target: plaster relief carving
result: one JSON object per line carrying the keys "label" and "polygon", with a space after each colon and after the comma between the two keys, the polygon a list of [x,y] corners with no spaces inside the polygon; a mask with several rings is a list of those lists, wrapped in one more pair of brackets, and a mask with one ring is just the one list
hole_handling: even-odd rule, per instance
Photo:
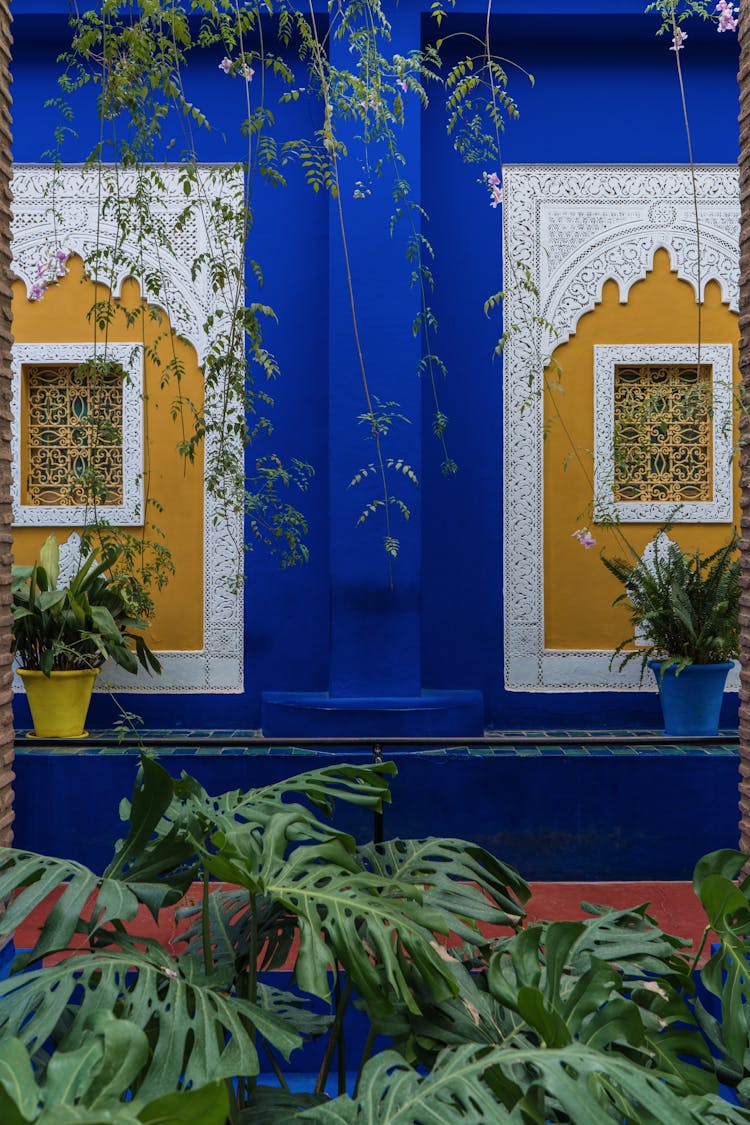
{"label": "plaster relief carving", "polygon": [[[700,286],[690,170],[682,166],[573,166],[519,165],[504,170],[504,237],[505,325],[524,324],[524,331],[511,333],[504,350],[504,655],[506,688],[523,691],[640,690],[638,679],[609,670],[609,651],[546,651],[544,646],[543,437],[542,369],[553,351],[574,333],[580,317],[595,308],[607,279],[617,282],[621,302],[626,302],[632,285],[645,278],[659,249],[665,249],[678,276],[691,284],[700,300],[709,280],[719,283],[723,300],[736,311],[739,291],[739,197],[737,168],[732,166],[703,166],[696,169],[701,235]],[[529,270],[530,288],[513,283],[520,269]],[[738,690],[738,670],[728,679],[727,690]]]}

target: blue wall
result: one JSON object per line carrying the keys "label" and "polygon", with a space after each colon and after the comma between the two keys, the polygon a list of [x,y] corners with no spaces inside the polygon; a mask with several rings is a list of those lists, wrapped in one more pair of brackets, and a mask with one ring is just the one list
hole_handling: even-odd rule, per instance
{"label": "blue wall", "polygon": [[[390,751],[399,771],[391,783],[392,803],[385,808],[384,825],[388,837],[415,838],[438,835],[472,840],[518,868],[526,878],[541,880],[689,880],[696,860],[708,851],[738,846],[737,809],[738,758],[730,747],[588,747],[556,747],[497,750],[493,753]],[[114,841],[125,834],[118,813],[120,799],[131,794],[138,765],[138,753],[119,748],[108,751],[77,747],[66,753],[21,748],[16,757],[15,847],[76,859],[100,872],[111,858]],[[336,754],[316,752],[217,750],[210,752],[172,751],[159,760],[174,777],[186,770],[212,793],[260,787],[304,771],[336,763]],[[371,814],[344,804],[337,806],[336,823],[362,843],[374,838]],[[348,761],[371,762],[371,753],[352,749],[345,754]]]}
{"label": "blue wall", "polygon": [[[483,693],[487,725],[506,728],[659,726],[654,695],[507,693],[502,680],[502,368],[491,354],[501,328],[482,314],[483,301],[500,287],[500,213],[489,209],[478,166],[461,165],[445,132],[445,115],[437,86],[414,142],[415,99],[407,95],[408,147],[420,156],[420,166],[406,171],[431,217],[424,229],[436,249],[434,306],[441,324],[436,348],[450,369],[440,403],[450,419],[446,440],[460,472],[448,480],[441,475],[439,448],[431,435],[430,387],[419,388],[393,334],[394,300],[384,309],[384,332],[370,334],[370,364],[375,392],[412,404],[414,433],[404,438],[408,452],[422,459],[415,520],[398,526],[403,558],[394,564],[395,595],[388,594],[386,565],[377,559],[364,600],[387,607],[406,589],[408,651],[400,652],[374,614],[369,643],[389,657],[382,669],[384,692],[400,674],[430,689],[478,689]],[[331,660],[331,644],[352,644],[351,618],[340,616],[349,578],[330,584],[342,565],[330,555],[344,540],[347,552],[378,551],[377,543],[344,522],[357,517],[343,470],[341,399],[328,397],[332,383],[329,340],[336,332],[328,296],[342,289],[329,229],[333,217],[327,200],[306,189],[299,167],[291,167],[287,190],[260,189],[251,251],[266,271],[263,298],[279,313],[279,325],[267,328],[267,343],[279,358],[283,375],[273,390],[277,403],[271,450],[312,462],[317,473],[302,503],[310,521],[310,564],[283,571],[260,550],[249,556],[245,623],[246,691],[243,696],[129,696],[124,701],[152,727],[258,727],[263,691],[326,691],[343,660]],[[685,162],[686,148],[677,84],[668,39],[653,36],[658,21],[633,0],[542,0],[534,6],[503,0],[491,25],[495,50],[534,74],[535,85],[511,69],[511,89],[522,115],[504,134],[504,161],[572,163]],[[16,0],[14,83],[15,160],[39,161],[51,147],[56,111],[39,107],[56,94],[54,60],[66,40],[60,0]],[[692,21],[683,60],[696,161],[731,162],[737,157],[736,40]],[[210,161],[242,158],[229,88],[212,52],[191,68],[189,94],[219,126],[201,138],[200,158]],[[383,225],[377,278],[367,257],[357,259],[365,309],[383,292],[382,261],[407,273],[408,265]],[[387,213],[388,179],[374,186],[381,197],[347,209],[354,246],[366,253],[374,210]],[[83,159],[97,133],[88,92],[77,96],[77,138],[66,143],[65,160]],[[315,127],[317,109],[305,98],[278,111],[281,130],[291,138]],[[443,38],[459,30],[483,34],[480,5],[459,3],[438,32]],[[113,719],[111,700],[96,698],[90,723],[105,726]],[[415,0],[400,0],[405,22],[417,27]],[[722,722],[736,722],[736,700],[728,699]],[[422,36],[434,40],[435,26],[423,15]],[[328,473],[329,441],[335,444],[335,478]],[[25,701],[19,701],[19,723],[26,726]],[[361,463],[371,456],[366,441],[361,442]]]}

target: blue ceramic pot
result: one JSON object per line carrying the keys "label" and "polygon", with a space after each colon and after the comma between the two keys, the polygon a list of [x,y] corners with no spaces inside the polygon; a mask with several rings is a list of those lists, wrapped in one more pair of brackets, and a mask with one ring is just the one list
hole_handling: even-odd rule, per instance
{"label": "blue ceramic pot", "polygon": [[661,662],[649,661],[648,665],[654,673],[659,690],[665,726],[665,735],[717,735],[725,682],[732,663],[689,665],[676,674],[674,666],[670,667],[661,675]]}

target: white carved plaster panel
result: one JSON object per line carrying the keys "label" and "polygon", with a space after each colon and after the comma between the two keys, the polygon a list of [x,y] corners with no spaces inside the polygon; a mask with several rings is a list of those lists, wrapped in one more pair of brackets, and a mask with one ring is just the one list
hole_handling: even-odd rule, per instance
{"label": "white carved plaster panel", "polygon": [[614,375],[617,364],[688,364],[697,362],[696,345],[646,345],[595,345],[594,350],[594,517],[596,522],[609,522],[613,517],[622,522],[731,523],[733,519],[732,474],[731,466],[733,450],[732,420],[733,388],[732,345],[701,345],[701,363],[712,366],[713,496],[712,501],[683,503],[615,502],[612,497],[614,474]]}
{"label": "white carved plaster panel", "polygon": [[[504,349],[504,652],[506,688],[523,691],[638,690],[638,684],[608,668],[610,653],[544,650],[543,493],[543,434],[542,371],[552,352],[575,332],[580,317],[594,308],[608,279],[617,282],[621,302],[626,303],[631,286],[646,277],[658,249],[667,250],[673,268],[702,300],[707,282],[718,281],[724,301],[736,311],[739,291],[739,196],[736,166],[705,166],[695,169],[701,231],[700,286],[691,176],[687,166],[572,166],[523,165],[504,169],[504,324],[525,326],[511,333]],[[514,282],[520,270],[529,270],[530,288]],[[735,672],[728,681],[727,690],[738,689]]]}
{"label": "white carved plaster panel", "polygon": [[[234,693],[243,692],[243,592],[237,578],[244,532],[242,511],[226,519],[209,493],[204,490],[204,648],[194,652],[158,652],[164,670],[160,677],[151,677],[141,671],[135,677],[107,665],[102,677],[122,691],[165,693],[193,692]],[[100,181],[96,170],[74,165],[61,166],[15,164],[13,176],[13,270],[30,292],[36,278],[36,267],[50,247],[58,246],[79,255],[86,264],[96,244],[114,251],[119,233],[111,212],[100,201]],[[167,312],[173,329],[194,347],[202,365],[213,342],[211,333],[223,330],[219,317],[212,330],[204,327],[216,303],[208,270],[199,270],[196,278],[191,277],[191,262],[211,250],[210,233],[192,219],[179,231],[177,221],[186,203],[178,166],[160,168],[162,209],[156,218],[168,233],[173,252],[163,243],[154,247],[125,245],[126,257],[135,260],[137,249],[143,262],[143,277],[136,277],[146,297]],[[205,188],[223,193],[230,204],[242,199],[242,179],[238,173],[229,185],[224,178],[217,184],[211,165],[198,169]],[[124,265],[116,276],[98,277],[117,297],[128,275]],[[145,280],[152,271],[163,279],[164,293],[150,293]],[[241,245],[237,241],[225,247],[226,259],[241,263]],[[124,197],[135,184],[132,174],[120,172],[120,189]],[[215,453],[216,439],[206,439],[205,462],[209,466]],[[54,182],[55,215],[51,205]],[[207,398],[206,413],[213,405]]]}
{"label": "white carved plaster panel", "polygon": [[[20,474],[22,421],[21,416],[23,366],[43,364],[81,364],[95,356],[91,343],[14,343],[12,349],[12,415],[11,426],[13,523],[18,526],[75,526],[85,522],[88,514],[87,507],[72,505],[39,505],[22,503]],[[97,354],[118,364],[125,373],[122,396],[123,419],[122,441],[123,503],[119,505],[107,505],[103,512],[110,523],[116,526],[139,526],[143,524],[143,346],[139,344],[112,343],[100,349]]]}

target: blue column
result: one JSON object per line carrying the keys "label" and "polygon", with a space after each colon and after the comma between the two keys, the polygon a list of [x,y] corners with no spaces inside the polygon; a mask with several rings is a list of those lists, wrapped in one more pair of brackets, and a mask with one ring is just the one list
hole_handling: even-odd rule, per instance
{"label": "blue column", "polygon": [[[329,220],[329,368],[331,588],[332,636],[330,688],[332,696],[410,696],[420,693],[420,623],[421,509],[419,489],[401,472],[386,470],[387,493],[407,503],[411,515],[407,522],[394,504],[388,509],[392,535],[400,541],[397,558],[389,559],[384,544],[386,525],[383,507],[357,522],[368,503],[385,498],[370,427],[357,419],[368,409],[353,328],[338,202],[331,198]],[[396,127],[394,142],[405,162],[396,166],[384,143],[372,145],[369,154],[356,134],[363,134],[360,120],[344,136],[350,154],[340,162],[341,200],[360,340],[371,399],[399,404],[391,409],[410,421],[397,421],[382,441],[383,458],[401,459],[420,475],[421,449],[421,386],[417,373],[422,343],[411,327],[420,310],[419,288],[410,284],[411,268],[406,255],[411,220],[419,226],[419,212],[398,219],[390,236],[395,176],[403,176],[410,185],[410,201],[421,201],[420,141],[421,137],[420,105],[415,93],[404,93],[405,117],[403,128]],[[392,41],[383,49],[405,55],[419,44],[420,13],[417,4],[393,7]],[[352,64],[345,38],[331,42],[332,62],[344,69]],[[349,488],[356,472],[374,463],[377,472]],[[382,173],[378,176],[365,165],[382,159]]]}
{"label": "blue column", "polygon": [[[409,507],[408,522],[395,504],[389,506],[390,535],[399,541],[397,557],[390,558],[384,545],[387,531],[383,505],[359,520],[370,504],[384,499],[384,487],[370,425],[359,417],[388,403],[391,414],[403,415],[381,439],[382,457],[409,465],[419,479],[422,453],[422,385],[417,372],[423,337],[412,329],[421,309],[420,286],[411,284],[413,265],[406,256],[413,223],[420,230],[419,210],[398,219],[391,230],[396,176],[409,182],[409,202],[421,202],[421,107],[416,93],[404,92],[405,123],[396,129],[395,145],[404,163],[396,161],[383,141],[365,147],[361,139],[365,126],[360,118],[338,135],[349,151],[339,162],[343,235],[338,200],[329,203],[329,470],[331,643],[328,693],[263,693],[263,727],[268,735],[354,735],[469,734],[483,731],[483,704],[480,692],[432,692],[423,690],[420,665],[421,527],[420,492],[406,472],[385,468],[385,491]],[[382,49],[405,57],[420,44],[420,9],[416,0],[404,0],[393,8],[392,39]],[[347,39],[330,41],[331,60],[343,70],[353,67]],[[355,336],[346,263],[348,256],[358,331],[370,401],[364,384]]]}

